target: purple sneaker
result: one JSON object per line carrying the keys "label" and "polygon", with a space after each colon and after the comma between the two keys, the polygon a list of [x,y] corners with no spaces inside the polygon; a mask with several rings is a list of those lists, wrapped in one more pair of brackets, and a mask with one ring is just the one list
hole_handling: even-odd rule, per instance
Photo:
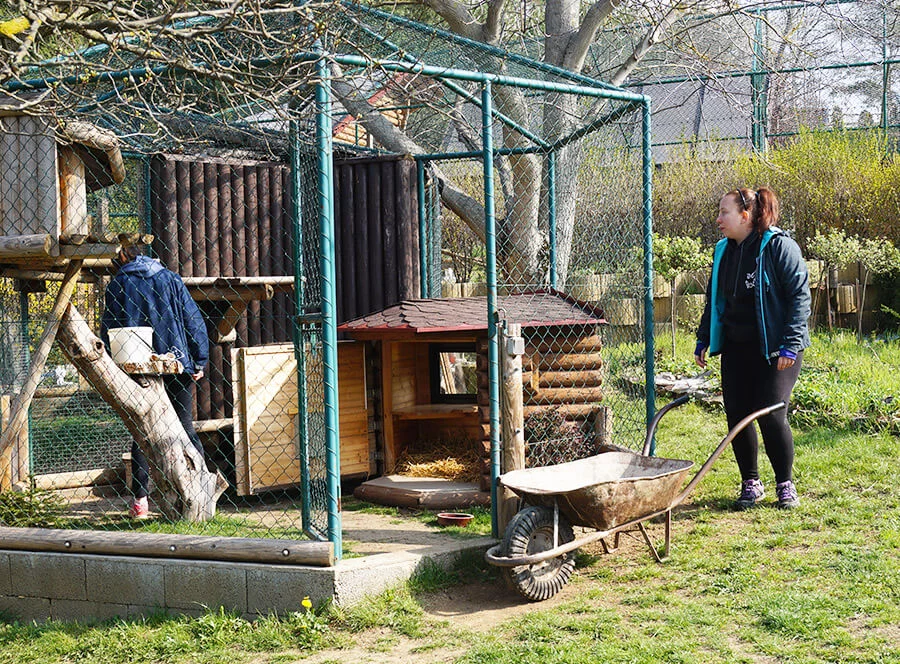
{"label": "purple sneaker", "polygon": [[743,481],[741,485],[741,494],[734,504],[734,509],[741,511],[752,507],[765,496],[765,491],[762,482],[758,479],[749,479]]}
{"label": "purple sneaker", "polygon": [[792,509],[798,507],[800,503],[798,493],[792,481],[787,481],[776,485],[777,507],[780,509]]}

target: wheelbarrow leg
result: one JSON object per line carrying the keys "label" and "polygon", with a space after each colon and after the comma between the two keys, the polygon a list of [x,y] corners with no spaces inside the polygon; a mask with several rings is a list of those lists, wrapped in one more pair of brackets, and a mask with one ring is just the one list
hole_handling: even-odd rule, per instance
{"label": "wheelbarrow leg", "polygon": [[671,509],[666,511],[665,518],[665,539],[663,559],[668,559],[670,551],[671,531]]}
{"label": "wheelbarrow leg", "polygon": [[619,548],[620,537],[621,531],[616,531],[614,535],[614,544],[611,546],[607,543],[606,538],[601,539],[600,541],[603,547],[605,554],[609,554],[617,552]]}
{"label": "wheelbarrow leg", "polygon": [[655,546],[649,536],[643,523],[644,522],[639,522],[637,525],[640,532],[643,538],[651,552],[656,561],[661,563],[664,558],[660,556]]}

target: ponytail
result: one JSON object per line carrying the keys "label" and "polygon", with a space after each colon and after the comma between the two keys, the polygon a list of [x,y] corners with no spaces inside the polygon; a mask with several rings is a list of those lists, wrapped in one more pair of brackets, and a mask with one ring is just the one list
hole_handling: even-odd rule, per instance
{"label": "ponytail", "polygon": [[757,232],[761,233],[776,225],[780,217],[780,203],[774,191],[767,187],[762,187],[758,190],[743,188],[734,190],[733,194],[737,201],[740,208],[749,212],[753,227]]}

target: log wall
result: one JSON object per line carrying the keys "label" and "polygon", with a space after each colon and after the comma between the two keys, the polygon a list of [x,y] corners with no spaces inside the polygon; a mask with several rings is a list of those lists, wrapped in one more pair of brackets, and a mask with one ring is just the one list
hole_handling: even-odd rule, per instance
{"label": "log wall", "polygon": [[[154,235],[153,252],[170,269],[186,277],[281,276],[293,274],[290,169],[281,163],[192,158],[174,155],[158,155],[151,160],[151,231]],[[336,269],[338,292],[337,312],[338,323],[385,308],[420,293],[417,202],[414,160],[398,156],[335,162]],[[235,342],[212,346],[207,377],[198,384],[196,420],[228,418],[234,414],[231,381],[231,349],[291,341],[292,293],[277,293],[272,301],[252,302],[237,324]],[[209,316],[217,305],[205,302],[202,307]]]}

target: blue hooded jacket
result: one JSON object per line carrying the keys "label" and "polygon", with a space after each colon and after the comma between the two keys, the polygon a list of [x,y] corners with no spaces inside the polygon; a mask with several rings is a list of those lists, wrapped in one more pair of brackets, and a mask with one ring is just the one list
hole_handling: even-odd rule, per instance
{"label": "blue hooded jacket", "polygon": [[153,348],[156,353],[164,354],[172,351],[183,364],[185,373],[194,374],[204,369],[209,357],[209,341],[205,323],[198,306],[177,274],[163,267],[158,261],[139,254],[132,260],[122,266],[107,288],[105,296],[105,309],[101,322],[101,338],[109,348],[108,329],[121,327],[148,326],[153,328]]}
{"label": "blue hooded jacket", "polygon": [[[756,280],[755,310],[762,356],[767,360],[778,356],[783,349],[795,355],[810,345],[810,340],[807,322],[810,315],[811,298],[809,289],[807,268],[798,245],[781,229],[773,227],[764,232],[760,241],[758,269],[761,276]],[[711,278],[705,308],[697,334],[698,345],[709,349],[710,356],[722,351],[722,315],[725,304],[725,298],[719,287],[719,271],[728,240],[723,238],[716,244]]]}

